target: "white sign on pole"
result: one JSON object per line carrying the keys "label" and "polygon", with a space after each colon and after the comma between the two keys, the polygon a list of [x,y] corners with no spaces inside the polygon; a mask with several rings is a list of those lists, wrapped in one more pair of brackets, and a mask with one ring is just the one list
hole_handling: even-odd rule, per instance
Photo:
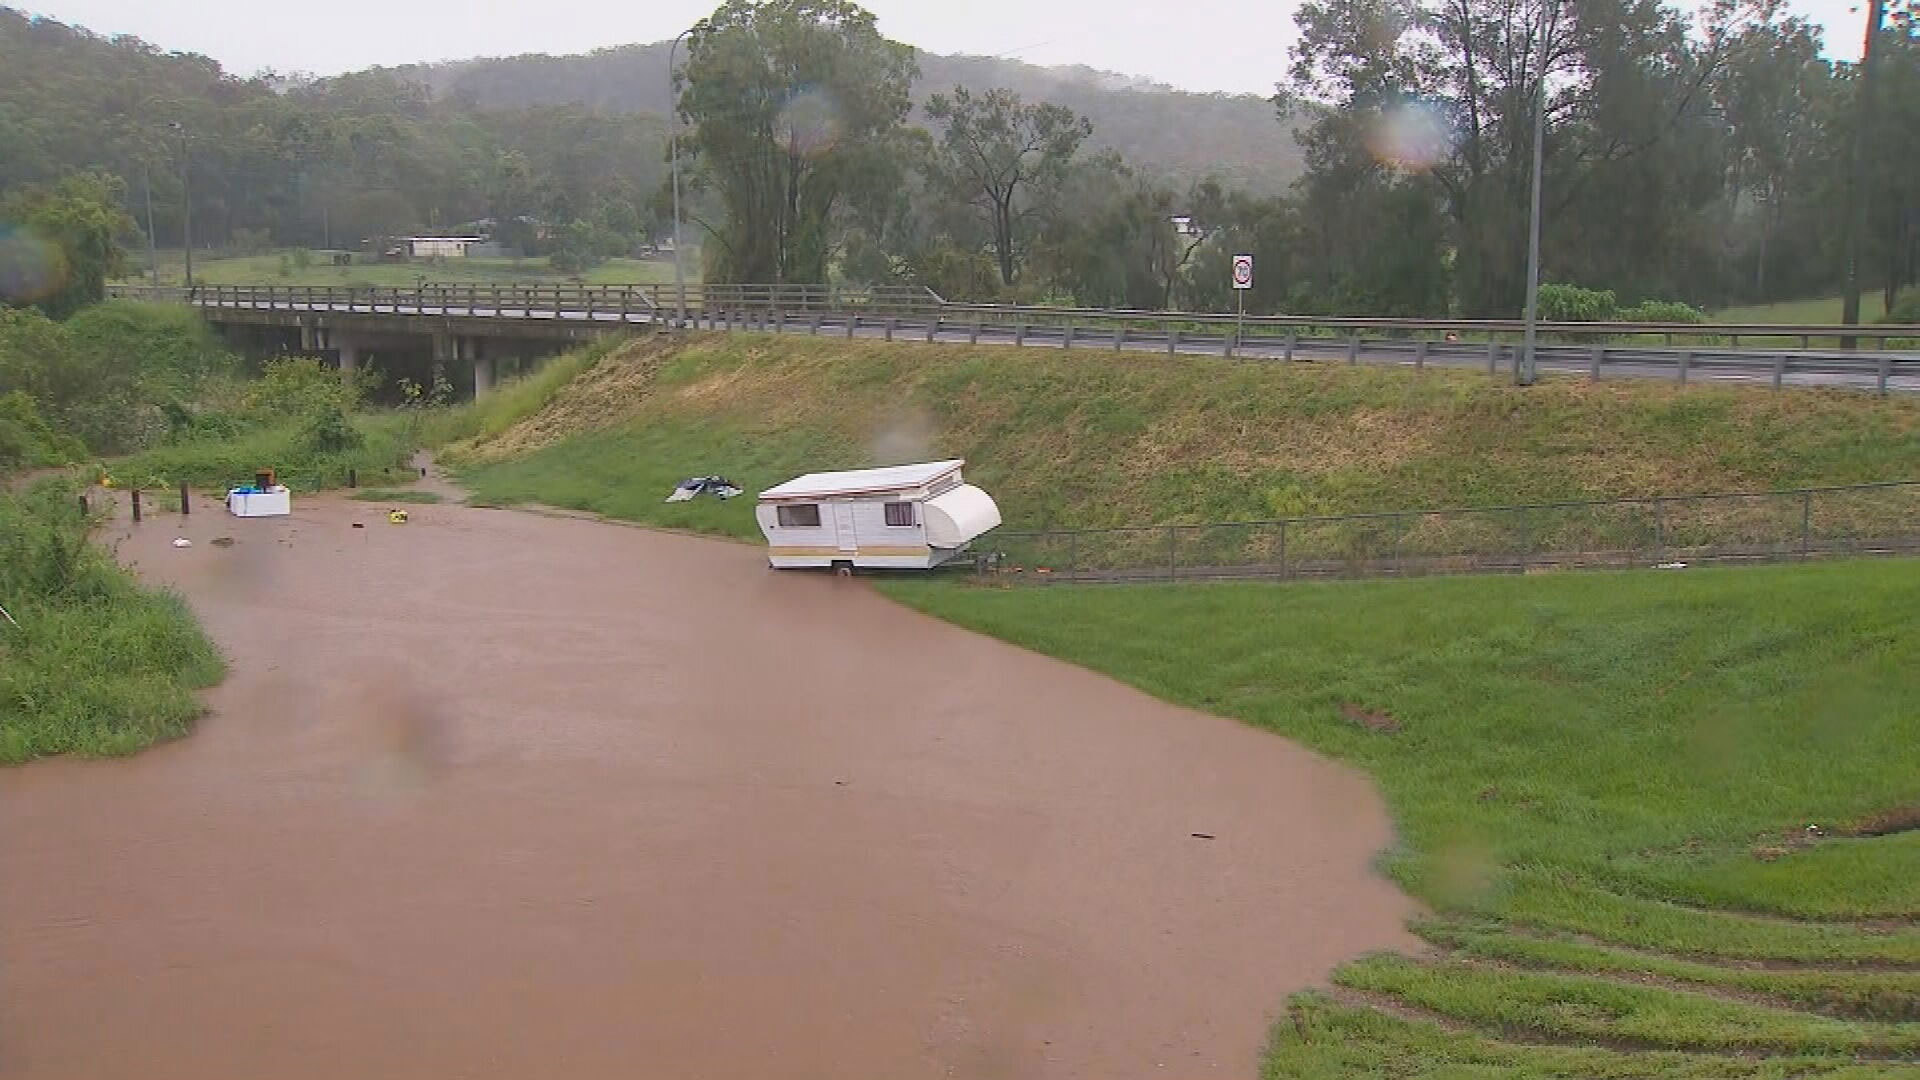
{"label": "white sign on pole", "polygon": [[1237,254],[1233,256],[1232,271],[1232,285],[1235,290],[1246,290],[1252,288],[1253,278],[1253,254]]}

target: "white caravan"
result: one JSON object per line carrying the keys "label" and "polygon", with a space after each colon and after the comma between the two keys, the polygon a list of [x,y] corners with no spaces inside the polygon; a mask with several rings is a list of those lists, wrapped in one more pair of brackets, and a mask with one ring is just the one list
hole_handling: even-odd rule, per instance
{"label": "white caravan", "polygon": [[804,475],[760,493],[755,516],[769,544],[769,564],[775,568],[824,568],[929,569],[956,557],[970,541],[1001,524],[999,508],[983,490],[962,482],[963,459]]}

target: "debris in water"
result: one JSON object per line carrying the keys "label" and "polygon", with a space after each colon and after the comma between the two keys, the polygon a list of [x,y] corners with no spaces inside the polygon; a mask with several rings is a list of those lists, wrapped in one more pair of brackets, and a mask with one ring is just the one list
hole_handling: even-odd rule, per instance
{"label": "debris in water", "polygon": [[742,493],[742,489],[718,474],[700,477],[695,477],[682,481],[664,501],[669,503],[689,501],[701,494],[711,494],[722,500],[730,499]]}
{"label": "debris in water", "polygon": [[1655,569],[1666,570],[1682,570],[1687,568],[1687,563],[1676,561],[1666,563],[1656,564]]}
{"label": "debris in water", "polygon": [[224,536],[213,539],[211,542],[214,546],[225,547],[232,547],[236,542],[234,538],[230,536]]}
{"label": "debris in water", "polygon": [[356,529],[364,529],[365,525],[359,522],[355,522],[351,524],[351,528]]}
{"label": "debris in water", "polygon": [[1212,840],[1216,838],[1214,834],[1198,832],[1193,832],[1189,835],[1194,838],[1209,840]]}
{"label": "debris in water", "polygon": [[388,517],[389,523],[398,524],[404,524],[408,522],[409,516],[406,510],[399,509],[389,510]]}
{"label": "debris in water", "polygon": [[179,549],[189,548],[193,545],[191,540],[183,537],[177,537],[172,542],[172,546]]}

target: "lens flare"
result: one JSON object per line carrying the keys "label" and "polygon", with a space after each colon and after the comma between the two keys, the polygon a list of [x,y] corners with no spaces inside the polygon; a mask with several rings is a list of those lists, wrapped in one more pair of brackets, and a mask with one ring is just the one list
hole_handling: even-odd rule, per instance
{"label": "lens flare", "polygon": [[67,282],[68,265],[61,247],[27,227],[0,223],[0,301],[12,304],[32,303],[57,293]]}
{"label": "lens flare", "polygon": [[806,89],[797,94],[783,107],[775,123],[775,137],[785,151],[807,157],[816,157],[831,151],[839,142],[843,126],[839,107],[830,94],[820,89]]}
{"label": "lens flare", "polygon": [[1380,113],[1368,135],[1369,149],[1379,161],[1405,169],[1420,170],[1432,168],[1446,159],[1451,143],[1451,133],[1445,118],[1435,106],[1419,102],[1410,102],[1394,106]]}

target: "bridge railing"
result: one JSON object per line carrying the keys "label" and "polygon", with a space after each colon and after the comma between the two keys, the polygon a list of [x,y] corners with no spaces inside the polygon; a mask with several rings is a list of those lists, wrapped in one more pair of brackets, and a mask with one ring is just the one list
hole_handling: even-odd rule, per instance
{"label": "bridge railing", "polygon": [[[1506,357],[1499,345],[1517,341],[1525,329],[1521,320],[1420,319],[1307,315],[1256,315],[948,302],[925,288],[898,286],[655,284],[615,285],[535,285],[431,284],[407,287],[264,285],[198,286],[192,289],[114,286],[113,294],[212,306],[412,314],[458,314],[534,318],[617,314],[685,317],[705,324],[758,325],[768,317],[832,315],[898,320],[902,327],[971,325],[1081,344],[1110,340],[1117,343],[1212,344],[1222,347],[1289,351],[1295,343],[1314,349],[1344,343],[1357,348],[1400,343],[1411,349],[1426,341],[1434,350],[1460,352],[1478,345],[1496,365]],[[1697,348],[1707,354],[1722,350],[1795,348],[1809,352],[1819,343],[1855,340],[1880,349],[1920,349],[1920,326],[1724,324],[1541,321],[1536,330],[1547,345]]]}

